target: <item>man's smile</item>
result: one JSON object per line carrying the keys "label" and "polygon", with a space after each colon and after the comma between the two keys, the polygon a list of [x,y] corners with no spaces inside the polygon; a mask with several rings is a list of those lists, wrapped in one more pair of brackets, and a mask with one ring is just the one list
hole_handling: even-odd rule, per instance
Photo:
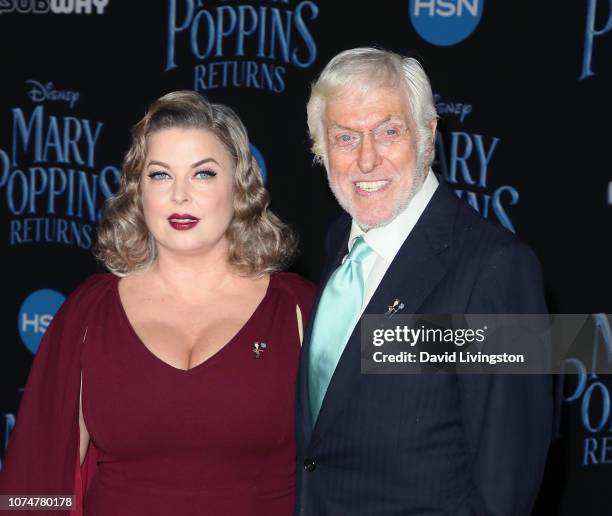
{"label": "man's smile", "polygon": [[354,182],[355,188],[356,186],[357,193],[371,193],[380,191],[386,189],[390,182],[390,180],[380,180],[378,181],[358,181]]}

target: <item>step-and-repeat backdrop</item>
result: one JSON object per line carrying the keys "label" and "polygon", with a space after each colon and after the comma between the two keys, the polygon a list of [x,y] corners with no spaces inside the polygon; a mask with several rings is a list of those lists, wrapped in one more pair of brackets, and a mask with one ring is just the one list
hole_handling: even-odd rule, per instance
{"label": "step-and-repeat backdrop", "polygon": [[[171,90],[193,89],[234,108],[244,121],[273,199],[273,209],[300,232],[301,253],[293,269],[316,281],[322,259],[322,244],[326,228],[339,213],[322,169],[311,164],[304,109],[312,80],[335,53],[354,46],[375,45],[418,57],[430,76],[440,117],[435,168],[470,206],[517,234],[534,248],[543,264],[550,312],[593,314],[593,345],[605,350],[602,360],[612,357],[612,334],[606,320],[595,314],[612,312],[612,170],[610,153],[612,140],[612,0],[553,2],[474,0],[387,0],[383,1],[303,0],[157,0],[151,3],[116,0],[1,0],[0,9],[0,247],[3,278],[0,353],[0,457],[10,438],[22,390],[42,334],[66,296],[86,277],[101,268],[90,255],[103,202],[116,189],[122,157],[129,143],[129,130],[152,100]],[[581,374],[569,376],[565,386],[560,435],[552,448],[536,514],[612,514],[609,486],[612,470],[612,436],[611,379],[592,374],[593,363],[572,363]]]}

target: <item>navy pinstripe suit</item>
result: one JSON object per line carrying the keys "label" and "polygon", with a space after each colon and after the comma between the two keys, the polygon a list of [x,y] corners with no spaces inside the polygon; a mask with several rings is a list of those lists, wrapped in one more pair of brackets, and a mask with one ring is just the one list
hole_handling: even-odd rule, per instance
{"label": "navy pinstripe suit", "polygon": [[[307,516],[324,515],[528,515],[533,505],[541,481],[552,429],[553,393],[551,377],[522,375],[463,375],[441,374],[401,375],[360,375],[360,332],[358,323],[349,340],[334,373],[314,428],[310,419],[308,396],[308,355],[310,326],[305,336],[298,381],[297,410],[298,476],[296,514]],[[385,313],[388,304],[398,297],[406,304],[403,313],[546,313],[540,267],[535,255],[511,233],[484,219],[441,183],[423,214],[400,249],[364,313]],[[327,257],[322,287],[346,252],[351,220],[346,214],[331,227],[327,239]]]}

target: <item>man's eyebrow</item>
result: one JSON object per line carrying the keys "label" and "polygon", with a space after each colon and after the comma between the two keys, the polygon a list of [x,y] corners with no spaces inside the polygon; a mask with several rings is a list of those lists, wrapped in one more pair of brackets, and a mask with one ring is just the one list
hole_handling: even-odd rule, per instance
{"label": "man's eyebrow", "polygon": [[[388,116],[381,120],[377,122],[373,129],[374,130],[378,129],[380,127],[386,123],[393,120],[397,120],[395,119],[398,118],[393,115],[388,115]],[[342,124],[332,123],[331,128],[343,129],[344,130],[356,131],[359,132],[355,129],[347,126],[340,125]]]}
{"label": "man's eyebrow", "polygon": [[385,124],[389,122],[393,122],[404,123],[403,121],[398,118],[391,115],[389,115],[386,119],[380,122],[373,130],[375,130],[379,128]]}

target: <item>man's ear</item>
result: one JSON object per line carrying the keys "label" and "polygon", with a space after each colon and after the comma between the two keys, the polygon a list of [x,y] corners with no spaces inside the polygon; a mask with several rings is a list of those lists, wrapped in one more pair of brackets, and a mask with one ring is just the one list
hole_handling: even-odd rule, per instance
{"label": "man's ear", "polygon": [[432,134],[432,140],[434,139],[437,126],[437,119],[435,119],[431,122],[430,126]]}

